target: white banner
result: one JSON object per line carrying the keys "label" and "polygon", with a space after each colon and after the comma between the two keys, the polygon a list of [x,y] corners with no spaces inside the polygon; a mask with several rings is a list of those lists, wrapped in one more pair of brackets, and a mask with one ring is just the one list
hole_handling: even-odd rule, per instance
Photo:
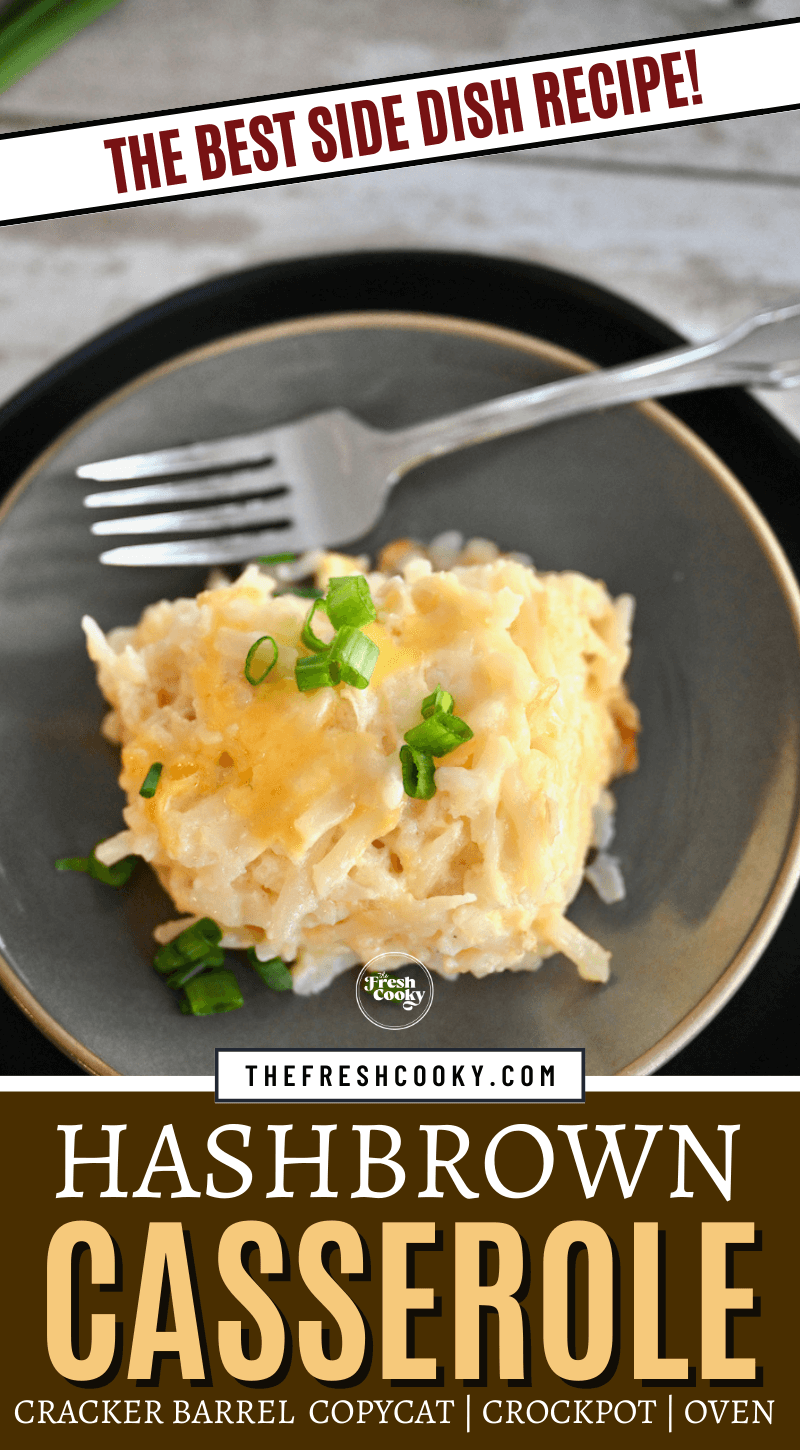
{"label": "white banner", "polygon": [[0,223],[106,209],[487,153],[538,147],[587,138],[800,107],[800,19],[571,53],[480,65],[466,69],[252,99],[0,137]]}
{"label": "white banner", "polygon": [[439,1051],[431,1050],[282,1050],[217,1049],[216,1096],[217,1102],[457,1102],[583,1102],[585,1094],[584,1049]]}

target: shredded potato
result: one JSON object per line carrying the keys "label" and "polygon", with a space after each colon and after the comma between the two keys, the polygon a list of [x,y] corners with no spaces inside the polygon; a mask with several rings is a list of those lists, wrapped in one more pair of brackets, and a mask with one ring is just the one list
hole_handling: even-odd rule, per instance
{"label": "shredded potato", "polygon": [[[520,556],[501,556],[490,543],[443,536],[426,551],[406,539],[386,548],[380,572],[366,573],[378,618],[363,630],[381,648],[374,675],[364,691],[346,685],[300,693],[293,677],[308,602],[289,593],[275,595],[282,571],[249,566],[234,584],[220,578],[197,598],[158,603],[147,610],[138,626],[104,634],[88,616],[83,625],[101,689],[112,707],[103,730],[121,746],[126,829],[97,849],[106,865],[134,852],[150,862],[184,918],[158,929],[159,940],[169,940],[190,920],[209,915],[222,925],[226,947],[255,946],[258,957],[292,961],[295,991],[317,991],[348,966],[386,951],[408,952],[445,975],[533,968],[557,950],[568,955],[586,980],[607,980],[609,954],[564,917],[583,879],[587,853],[610,842],[614,803],[606,788],[612,777],[634,767],[638,717],[621,681],[628,661],[632,599],[612,600],[604,586],[577,573],[539,574]],[[474,735],[436,763],[436,794],[427,801],[404,794],[399,755],[404,733],[420,722],[420,703],[440,683]],[[274,635],[280,656],[267,681],[253,688],[242,673],[248,649],[261,634]],[[368,562],[331,554],[313,556],[317,580],[367,570]],[[138,795],[147,771],[156,760],[164,767],[153,799]]]}

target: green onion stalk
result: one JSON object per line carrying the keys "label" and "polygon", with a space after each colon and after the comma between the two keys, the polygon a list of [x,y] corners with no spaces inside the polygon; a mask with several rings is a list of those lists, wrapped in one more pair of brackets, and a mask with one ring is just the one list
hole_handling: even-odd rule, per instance
{"label": "green onion stalk", "polygon": [[[264,682],[277,661],[279,653],[277,643],[271,635],[263,635],[256,640],[247,653],[244,668],[244,674],[247,681],[253,686],[257,686]],[[266,662],[266,652],[261,649],[267,642],[271,647],[271,658]]]}
{"label": "green onion stalk", "polygon": [[184,999],[181,1004],[181,1012],[197,1016],[215,1015],[235,1010],[243,1006],[243,998],[235,976],[231,970],[223,968],[198,975],[186,982],[184,989]]}
{"label": "green onion stalk", "polygon": [[275,957],[262,962],[256,955],[255,949],[251,947],[246,953],[250,964],[267,987],[274,991],[285,991],[293,989],[293,980],[291,972],[281,958]]}
{"label": "green onion stalk", "polygon": [[[314,599],[301,632],[301,643],[313,653],[296,661],[295,676],[298,689],[303,692],[345,683],[359,689],[365,689],[369,683],[379,655],[379,648],[358,626],[375,621],[377,616],[366,579],[361,574],[330,579],[326,597]],[[316,634],[313,628],[314,617],[318,609],[326,615],[337,633],[328,644]]]}
{"label": "green onion stalk", "polygon": [[120,0],[17,0],[0,13],[0,92],[7,89],[63,44],[104,13],[118,4]]}
{"label": "green onion stalk", "polygon": [[163,763],[157,762],[151,765],[145,777],[139,792],[140,796],[147,799],[152,799],[155,795],[163,769]]}
{"label": "green onion stalk", "polygon": [[109,867],[98,860],[94,849],[88,857],[59,858],[55,863],[55,870],[84,873],[94,879],[117,888],[123,886],[129,879],[139,859],[135,854],[128,856]]}
{"label": "green onion stalk", "polygon": [[474,733],[465,722],[454,714],[454,698],[438,683],[433,692],[424,699],[421,706],[422,722],[404,734],[405,743],[399,752],[405,794],[412,798],[428,800],[436,794],[434,757],[440,758],[472,738]]}

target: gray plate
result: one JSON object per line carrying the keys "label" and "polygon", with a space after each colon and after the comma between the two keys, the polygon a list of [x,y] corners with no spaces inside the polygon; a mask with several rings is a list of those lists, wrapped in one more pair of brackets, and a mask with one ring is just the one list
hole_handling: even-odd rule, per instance
{"label": "gray plate", "polygon": [[[798,730],[800,689],[798,589],[775,539],[745,493],[707,447],[663,409],[650,403],[581,418],[440,459],[409,475],[394,492],[380,526],[359,545],[369,551],[399,535],[427,538],[450,527],[531,553],[540,569],[577,569],[637,598],[634,656],[628,683],[643,715],[640,770],[618,784],[618,850],[629,890],[625,903],[605,908],[585,886],[571,912],[574,921],[613,951],[612,980],[604,989],[585,984],[561,957],[534,973],[437,983],[433,1008],[413,1034],[413,1047],[586,1047],[588,1073],[647,1073],[668,1060],[725,1002],[751,968],[782,915],[798,872]],[[526,336],[454,319],[372,313],[272,326],[215,343],[148,374],[81,420],[28,472],[6,509],[0,533],[1,746],[8,774],[0,802],[0,916],[4,985],[46,1033],[91,1071],[128,1074],[212,1073],[215,1047],[384,1047],[387,1039],[357,1012],[350,973],[312,1000],[272,994],[242,968],[246,1010],[212,1019],[187,1019],[150,967],[152,926],[174,912],[146,868],[120,894],[84,877],[54,873],[55,857],[83,853],[121,824],[116,752],[97,734],[103,710],[78,623],[88,609],[105,628],[135,621],[146,603],[202,587],[201,572],[101,568],[73,468],[83,461],[277,424],[327,406],[344,405],[377,427],[399,426],[579,369],[580,360]]]}

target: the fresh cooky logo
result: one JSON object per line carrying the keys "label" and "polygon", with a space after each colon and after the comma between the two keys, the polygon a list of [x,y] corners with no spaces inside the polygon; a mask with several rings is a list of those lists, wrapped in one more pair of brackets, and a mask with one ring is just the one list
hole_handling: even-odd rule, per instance
{"label": "the fresh cooky logo", "polygon": [[433,983],[430,973],[419,960],[406,954],[397,952],[380,954],[362,968],[356,981],[356,1001],[361,1012],[370,1023],[387,1030],[403,1030],[417,1024],[429,1011],[433,996]]}

